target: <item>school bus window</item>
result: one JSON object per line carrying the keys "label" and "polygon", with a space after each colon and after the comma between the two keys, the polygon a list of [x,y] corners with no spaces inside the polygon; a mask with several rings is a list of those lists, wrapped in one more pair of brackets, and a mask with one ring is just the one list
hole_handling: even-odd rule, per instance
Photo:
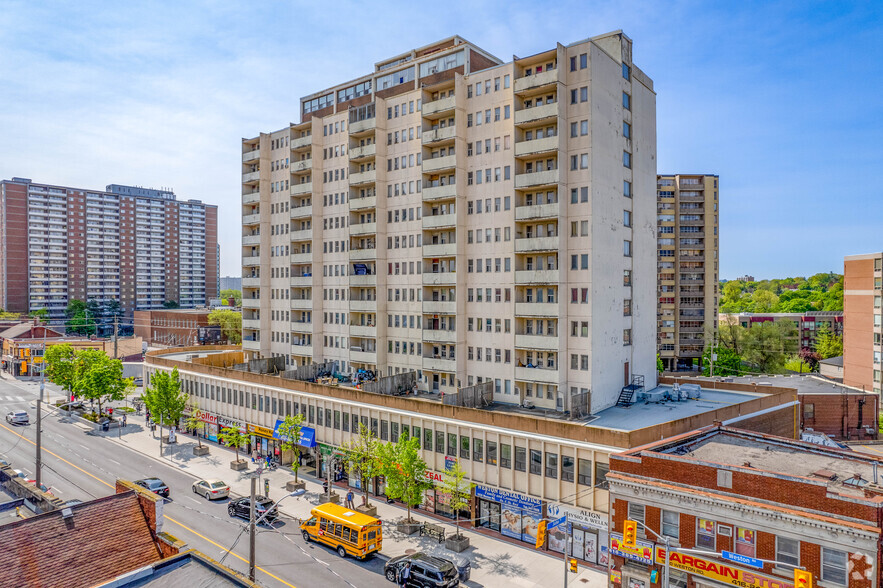
{"label": "school bus window", "polygon": [[335,523],[335,528],[334,535],[340,537],[342,534],[342,525],[338,523],[336,525]]}

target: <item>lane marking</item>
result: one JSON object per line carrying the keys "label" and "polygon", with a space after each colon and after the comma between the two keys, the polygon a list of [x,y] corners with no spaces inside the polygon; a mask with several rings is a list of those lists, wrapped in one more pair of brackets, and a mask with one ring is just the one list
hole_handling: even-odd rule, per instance
{"label": "lane marking", "polygon": [[[49,450],[44,448],[43,451],[87,475],[99,482],[110,488],[115,489],[115,485],[112,485]],[[164,516],[165,519],[179,526],[220,549],[226,552],[227,548],[203,535],[180,522],[168,516]],[[281,583],[292,588],[297,587],[289,583],[259,566],[255,566],[255,569],[264,573]],[[35,442],[29,439],[0,423],[0,427],[4,428],[22,439],[35,446]],[[231,551],[230,554],[248,565],[248,560]]]}
{"label": "lane marking", "polygon": [[869,450],[879,454],[883,454],[883,451],[876,449],[871,446],[863,445],[865,446],[858,446],[863,450]]}

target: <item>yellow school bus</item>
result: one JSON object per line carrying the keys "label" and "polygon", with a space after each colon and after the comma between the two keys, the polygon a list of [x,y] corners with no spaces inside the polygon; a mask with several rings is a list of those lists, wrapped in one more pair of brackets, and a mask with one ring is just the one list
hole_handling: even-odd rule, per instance
{"label": "yellow school bus", "polygon": [[382,527],[379,519],[349,509],[333,503],[327,503],[311,509],[311,518],[301,524],[302,535],[305,541],[313,540],[330,546],[335,549],[342,558],[348,555],[364,559],[372,553],[381,551]]}

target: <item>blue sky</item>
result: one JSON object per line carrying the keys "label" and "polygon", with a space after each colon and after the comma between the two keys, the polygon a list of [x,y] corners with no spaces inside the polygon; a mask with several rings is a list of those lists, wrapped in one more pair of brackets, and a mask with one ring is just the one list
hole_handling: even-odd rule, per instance
{"label": "blue sky", "polygon": [[843,256],[883,249],[883,2],[751,2],[599,2],[595,1],[527,2],[215,2],[79,3],[3,0],[0,21],[0,175],[29,177],[39,182],[100,188],[109,183],[173,187],[180,198],[198,198],[221,206],[222,274],[239,275],[240,140],[298,121],[298,97],[371,71],[376,61],[457,33],[504,60],[622,28],[634,41],[634,62],[656,82],[659,172],[718,173],[721,177],[720,276],[728,279],[747,273],[762,279],[842,270]]}

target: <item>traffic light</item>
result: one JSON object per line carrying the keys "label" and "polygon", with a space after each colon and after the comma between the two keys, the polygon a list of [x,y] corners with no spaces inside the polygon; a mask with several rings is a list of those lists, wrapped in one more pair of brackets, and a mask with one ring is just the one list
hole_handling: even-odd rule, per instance
{"label": "traffic light", "polygon": [[632,520],[624,520],[623,539],[623,545],[627,548],[632,549],[636,549],[637,545],[636,543],[637,539],[637,523]]}
{"label": "traffic light", "polygon": [[542,547],[545,542],[547,525],[547,521],[540,521],[538,525],[537,530],[536,542],[535,547],[538,549]]}
{"label": "traffic light", "polygon": [[570,558],[569,561],[570,571],[574,573],[578,573],[578,568],[577,559],[575,558]]}
{"label": "traffic light", "polygon": [[794,584],[795,588],[812,588],[813,584],[812,573],[808,571],[795,568],[794,573]]}

